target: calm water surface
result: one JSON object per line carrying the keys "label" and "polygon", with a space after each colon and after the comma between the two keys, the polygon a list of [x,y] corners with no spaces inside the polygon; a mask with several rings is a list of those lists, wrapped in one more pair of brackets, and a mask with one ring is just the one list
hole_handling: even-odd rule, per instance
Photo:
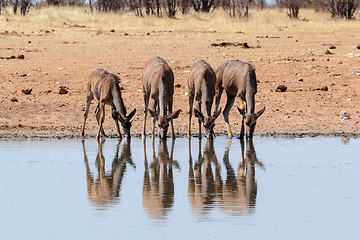
{"label": "calm water surface", "polygon": [[256,137],[252,142],[240,142],[237,138],[230,141],[223,137],[218,137],[214,141],[180,138],[175,141],[160,142],[157,138],[154,144],[148,138],[144,146],[141,139],[124,140],[119,143],[113,138],[99,144],[94,140],[0,140],[0,239],[155,239],[246,239],[360,239],[359,217],[360,213],[360,139],[352,139],[346,143],[339,138],[303,138],[293,139]]}

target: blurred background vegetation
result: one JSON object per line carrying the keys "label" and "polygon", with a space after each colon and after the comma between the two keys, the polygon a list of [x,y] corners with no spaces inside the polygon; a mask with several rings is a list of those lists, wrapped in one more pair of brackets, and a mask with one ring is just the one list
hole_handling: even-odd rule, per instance
{"label": "blurred background vegetation", "polygon": [[356,13],[360,5],[360,0],[262,0],[0,0],[0,15],[8,16],[11,14],[27,15],[33,9],[39,9],[50,6],[61,6],[80,7],[88,9],[88,13],[99,12],[109,13],[113,12],[121,14],[132,12],[136,16],[143,17],[150,16],[175,18],[180,14],[199,13],[197,12],[212,14],[216,10],[223,10],[229,17],[245,19],[249,18],[253,9],[261,9],[276,8],[283,9],[285,14],[292,19],[299,19],[301,10],[304,9],[313,9],[317,12],[325,12],[333,18],[353,19],[356,18]]}

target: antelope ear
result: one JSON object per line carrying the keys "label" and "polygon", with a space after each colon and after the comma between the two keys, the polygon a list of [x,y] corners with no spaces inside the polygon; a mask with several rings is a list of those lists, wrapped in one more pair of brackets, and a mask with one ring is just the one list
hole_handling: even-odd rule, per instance
{"label": "antelope ear", "polygon": [[156,112],[152,111],[153,110],[148,109],[149,112],[152,118],[154,118],[157,122],[158,118],[158,114],[157,116]]}
{"label": "antelope ear", "polygon": [[134,109],[127,117],[129,120],[135,115],[136,111],[136,109]]}
{"label": "antelope ear", "polygon": [[240,109],[238,106],[237,108],[241,116],[242,115],[244,118],[246,114],[244,109]]}
{"label": "antelope ear", "polygon": [[255,114],[256,118],[256,119],[261,116],[264,112],[265,111],[265,107],[264,107],[261,109]]}
{"label": "antelope ear", "polygon": [[167,116],[168,120],[177,119],[178,118],[181,111],[181,109],[177,110],[176,112],[172,114],[168,117]]}
{"label": "antelope ear", "polygon": [[222,110],[221,108],[216,112],[214,113],[213,117],[214,121],[220,114]]}
{"label": "antelope ear", "polygon": [[194,109],[194,114],[196,118],[197,118],[202,122],[204,122],[204,117],[202,113],[200,112],[195,108]]}

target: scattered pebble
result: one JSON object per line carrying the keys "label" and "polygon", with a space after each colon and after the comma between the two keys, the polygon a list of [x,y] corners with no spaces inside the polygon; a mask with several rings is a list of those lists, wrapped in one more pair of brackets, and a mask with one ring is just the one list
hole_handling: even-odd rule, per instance
{"label": "scattered pebble", "polygon": [[288,88],[284,85],[280,85],[276,88],[276,92],[285,92],[287,89]]}
{"label": "scattered pebble", "polygon": [[329,49],[336,49],[336,46],[332,44],[329,46]]}
{"label": "scattered pebble", "polygon": [[142,89],[138,89],[138,92],[142,92],[143,90]]}
{"label": "scattered pebble", "polygon": [[61,94],[67,94],[69,92],[66,86],[60,86],[59,89],[59,94],[63,95]]}
{"label": "scattered pebble", "polygon": [[14,97],[14,99],[13,97],[10,101],[14,102],[18,102],[18,99]]}
{"label": "scattered pebble", "polygon": [[351,119],[350,118],[350,113],[349,115],[346,111],[342,111],[340,114],[340,120],[342,121]]}
{"label": "scattered pebble", "polygon": [[64,69],[64,68],[65,67],[61,67],[57,69],[60,71]]}
{"label": "scattered pebble", "polygon": [[328,50],[327,51],[326,49],[325,54],[333,55],[333,53]]}
{"label": "scattered pebble", "polygon": [[33,89],[22,89],[24,90],[20,90],[26,95],[27,95],[31,94],[32,90]]}

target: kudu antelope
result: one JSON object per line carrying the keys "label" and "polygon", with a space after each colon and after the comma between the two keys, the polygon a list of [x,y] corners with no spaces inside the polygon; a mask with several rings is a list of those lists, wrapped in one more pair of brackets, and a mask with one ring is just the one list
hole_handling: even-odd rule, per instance
{"label": "kudu antelope", "polygon": [[145,66],[143,77],[143,89],[145,105],[144,118],[144,123],[143,127],[142,138],[144,139],[146,135],[146,122],[147,112],[149,111],[153,119],[152,135],[153,139],[155,135],[155,121],[157,121],[160,129],[160,139],[166,139],[167,135],[167,131],[170,123],[172,132],[172,137],[174,140],[175,136],[174,129],[172,120],[178,118],[181,111],[181,108],[174,113],[172,113],[173,98],[174,90],[174,75],[172,70],[169,66],[167,62],[163,59],[159,57],[155,56],[149,60]]}
{"label": "kudu antelope", "polygon": [[215,107],[215,112],[218,109],[222,93],[224,89],[227,95],[227,102],[223,114],[227,127],[228,137],[231,138],[233,137],[230,126],[228,116],[236,98],[238,106],[237,108],[242,118],[240,138],[244,138],[244,120],[246,124],[246,138],[252,138],[255,129],[256,121],[265,111],[265,107],[261,109],[256,113],[254,112],[255,108],[255,95],[257,92],[257,82],[254,68],[248,63],[237,60],[230,60],[220,65],[216,70],[216,84]]}
{"label": "kudu antelope", "polygon": [[201,140],[201,123],[203,123],[207,137],[212,140],[215,136],[213,129],[215,125],[215,121],[221,112],[221,109],[214,113],[214,116],[211,116],[211,110],[215,93],[215,88],[216,78],[215,73],[211,66],[204,60],[200,60],[193,64],[188,80],[189,106],[188,138],[192,137],[191,136],[191,125],[192,111],[194,100],[195,98],[194,116],[198,118],[199,126],[199,137]]}
{"label": "kudu antelope", "polygon": [[81,136],[84,136],[85,127],[85,123],[88,116],[89,108],[92,100],[95,96],[98,101],[98,105],[96,111],[96,115],[99,126],[98,132],[96,138],[98,139],[102,136],[106,136],[102,126],[104,121],[105,115],[105,104],[112,106],[112,116],[116,123],[117,131],[118,138],[122,138],[118,122],[119,120],[124,132],[129,139],[130,137],[130,130],[132,123],[132,118],[137,110],[135,109],[128,115],[126,115],[126,110],[121,94],[119,84],[120,78],[116,75],[105,70],[100,68],[94,70],[90,76],[87,86],[86,109],[84,115],[84,119],[81,134]]}

